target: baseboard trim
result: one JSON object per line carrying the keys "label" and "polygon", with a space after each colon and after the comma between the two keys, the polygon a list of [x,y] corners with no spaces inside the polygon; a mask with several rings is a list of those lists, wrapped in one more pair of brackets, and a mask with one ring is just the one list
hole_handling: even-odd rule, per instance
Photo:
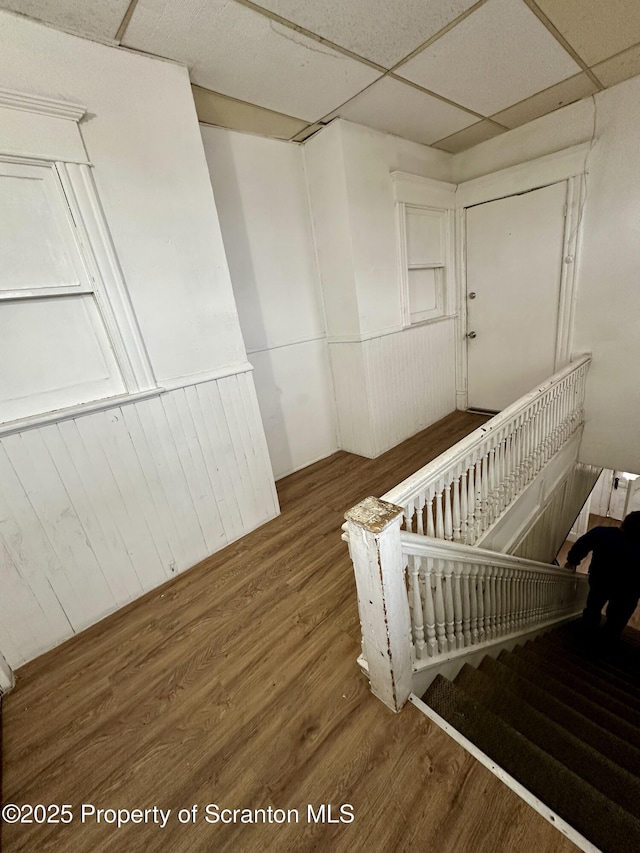
{"label": "baseboard trim", "polygon": [[520,783],[459,732],[418,697],[412,693],[409,697],[409,702],[443,730],[469,753],[523,800],[577,846],[586,853],[601,853],[600,849],[595,846],[556,813],[529,791]]}

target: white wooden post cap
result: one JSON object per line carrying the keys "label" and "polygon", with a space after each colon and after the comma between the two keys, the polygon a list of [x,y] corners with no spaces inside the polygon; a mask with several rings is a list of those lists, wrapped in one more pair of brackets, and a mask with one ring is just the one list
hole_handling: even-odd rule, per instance
{"label": "white wooden post cap", "polygon": [[403,508],[375,497],[369,496],[345,513],[345,519],[375,534],[379,534],[400,515],[404,512]]}

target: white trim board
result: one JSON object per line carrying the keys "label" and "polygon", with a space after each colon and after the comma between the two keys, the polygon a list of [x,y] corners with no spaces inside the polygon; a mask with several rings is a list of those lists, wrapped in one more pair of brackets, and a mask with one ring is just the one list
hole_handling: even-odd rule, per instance
{"label": "white trim board", "polygon": [[562,181],[583,174],[586,168],[587,158],[592,146],[591,141],[579,145],[461,183],[456,188],[456,209],[467,207]]}
{"label": "white trim board", "polygon": [[203,373],[193,374],[169,380],[156,387],[135,393],[115,396],[80,404],[66,408],[0,424],[0,437],[27,430],[41,427],[47,424],[56,423],[138,402],[176,390],[219,380],[253,371],[253,366],[246,361]]}
{"label": "white trim board", "polygon": [[409,697],[409,702],[437,725],[517,795],[577,846],[586,853],[600,853],[602,852],[550,808],[529,791],[501,767],[494,762],[474,744],[466,738],[418,697],[412,693]]}

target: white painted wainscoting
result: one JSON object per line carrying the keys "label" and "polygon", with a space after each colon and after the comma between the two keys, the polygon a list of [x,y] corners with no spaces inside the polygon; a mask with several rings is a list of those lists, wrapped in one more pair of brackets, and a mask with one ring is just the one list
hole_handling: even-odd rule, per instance
{"label": "white painted wainscoting", "polygon": [[448,317],[441,320],[407,328],[394,333],[363,340],[330,341],[329,345],[336,395],[341,448],[371,458],[375,457],[444,417],[456,408],[455,385],[455,317]]}
{"label": "white painted wainscoting", "polygon": [[1,436],[0,440],[0,561],[3,567],[3,589],[0,598],[0,650],[13,669],[51,648],[277,515],[279,509],[251,373],[242,372],[163,392],[158,395]]}

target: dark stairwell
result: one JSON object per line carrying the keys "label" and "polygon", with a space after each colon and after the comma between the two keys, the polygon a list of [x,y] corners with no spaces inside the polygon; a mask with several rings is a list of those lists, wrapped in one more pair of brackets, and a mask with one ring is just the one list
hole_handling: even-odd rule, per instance
{"label": "dark stairwell", "polygon": [[422,700],[482,751],[604,853],[637,853],[640,845],[640,632],[627,628],[619,647],[611,651],[582,636],[578,622],[552,631],[510,653],[504,652],[495,660],[487,656],[477,669],[466,664],[453,682],[439,675],[425,694]]}

